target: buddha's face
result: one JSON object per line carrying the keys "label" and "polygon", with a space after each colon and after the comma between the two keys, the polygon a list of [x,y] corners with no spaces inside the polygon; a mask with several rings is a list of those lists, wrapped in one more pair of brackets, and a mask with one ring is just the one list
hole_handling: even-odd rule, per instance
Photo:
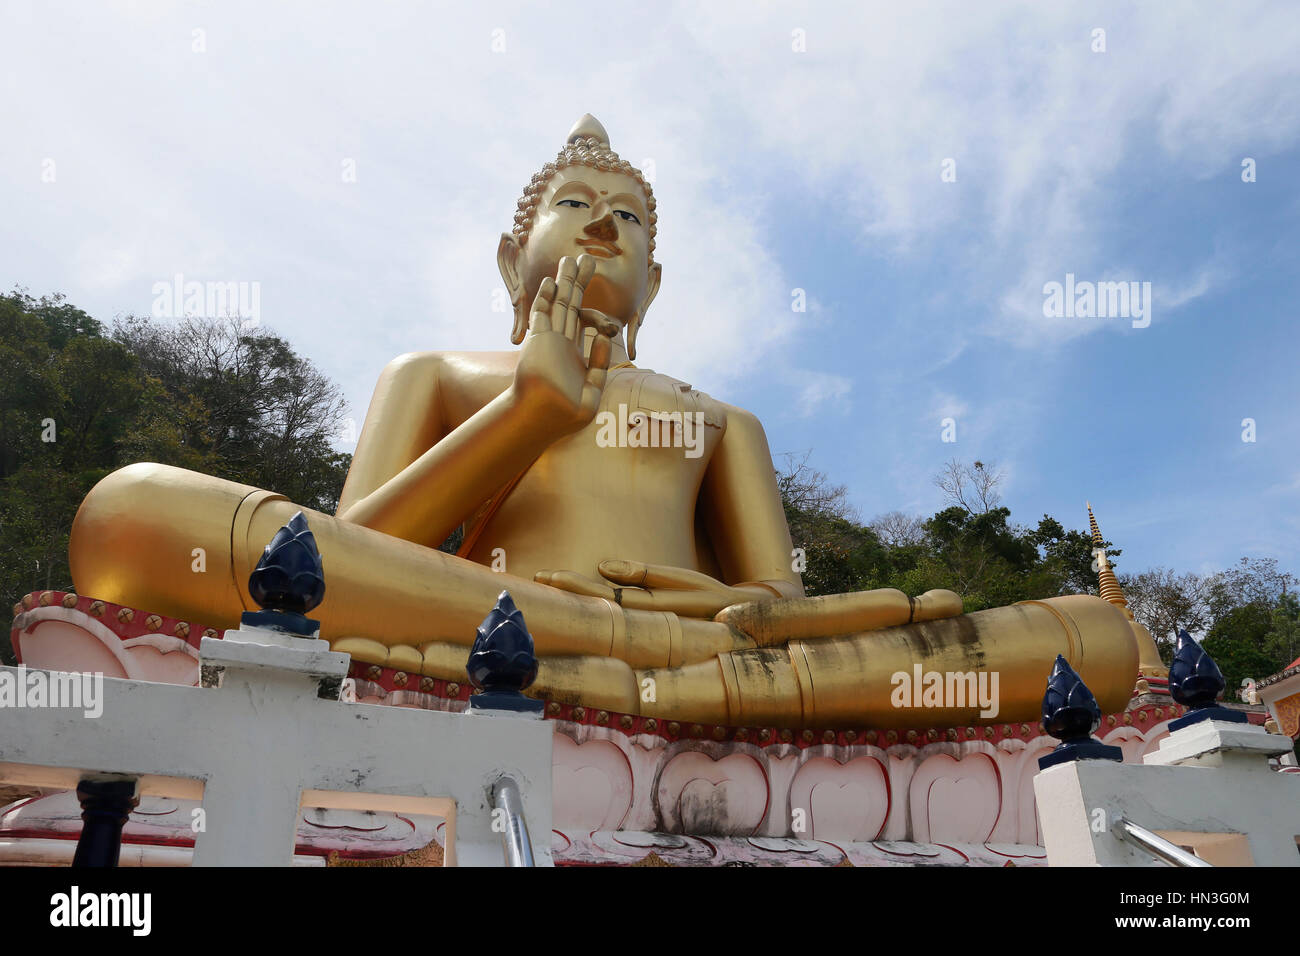
{"label": "buddha's face", "polygon": [[587,255],[596,259],[596,271],[582,298],[582,306],[597,309],[623,322],[646,308],[651,275],[648,265],[649,222],[645,196],[639,183],[627,174],[574,165],[559,169],[552,177],[538,203],[530,235],[522,250],[519,273],[525,289],[526,302],[530,304],[544,278],[555,276],[561,257]]}

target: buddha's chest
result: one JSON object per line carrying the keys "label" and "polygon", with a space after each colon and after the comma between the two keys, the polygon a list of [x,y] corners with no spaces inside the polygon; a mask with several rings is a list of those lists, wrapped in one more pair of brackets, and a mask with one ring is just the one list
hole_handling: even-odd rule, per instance
{"label": "buddha's chest", "polygon": [[725,416],[722,406],[688,384],[650,370],[626,369],[612,373],[603,392],[601,403],[595,419],[576,437],[602,451],[642,452],[636,458],[665,465],[670,468],[680,468],[682,461],[706,464],[725,428]]}
{"label": "buddha's chest", "polygon": [[545,484],[567,488],[582,487],[599,497],[610,499],[630,495],[642,501],[693,501],[700,482],[726,426],[723,406],[687,384],[649,370],[627,369],[610,373],[595,419],[581,430],[553,444],[526,476]]}
{"label": "buddha's chest", "polygon": [[611,371],[602,395],[600,410],[620,414],[620,408],[627,407],[629,415],[637,410],[665,420],[674,415],[698,416],[706,425],[718,430],[725,428],[725,415],[721,404],[686,383],[650,370],[626,368]]}

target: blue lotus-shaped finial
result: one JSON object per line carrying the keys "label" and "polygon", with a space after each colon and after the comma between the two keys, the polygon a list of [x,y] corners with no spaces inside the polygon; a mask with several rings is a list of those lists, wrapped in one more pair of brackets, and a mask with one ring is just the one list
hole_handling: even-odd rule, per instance
{"label": "blue lotus-shaped finial", "polygon": [[1171,697],[1189,710],[1186,714],[1170,722],[1169,727],[1171,733],[1207,720],[1247,723],[1248,719],[1244,712],[1216,704],[1216,700],[1227,684],[1216,662],[1186,630],[1178,631],[1175,654],[1169,672],[1169,688]]}
{"label": "blue lotus-shaped finial", "polygon": [[254,601],[265,610],[304,615],[321,603],[325,592],[322,560],[303,513],[299,511],[274,535],[249,579],[249,592]]}
{"label": "blue lotus-shaped finial", "polygon": [[503,590],[498,597],[497,602],[477,630],[477,636],[467,663],[467,672],[473,685],[486,693],[517,695],[534,681],[538,672],[538,661],[535,654],[534,643],[525,623],[522,612],[517,609],[508,591]]}
{"label": "blue lotus-shaped finial", "polygon": [[1098,759],[1118,761],[1123,758],[1119,748],[1103,744],[1091,738],[1093,733],[1101,723],[1100,708],[1094,696],[1082,679],[1070,666],[1063,656],[1058,655],[1049,678],[1042,705],[1042,718],[1045,732],[1063,742],[1050,753],[1038,758],[1040,769],[1075,760]]}
{"label": "blue lotus-shaped finial", "polygon": [[1090,737],[1100,724],[1101,720],[1100,708],[1093,694],[1077,673],[1073,670],[1063,656],[1058,655],[1049,679],[1042,705],[1042,719],[1045,730],[1051,736],[1064,741],[1076,740]]}
{"label": "blue lotus-shaped finial", "polygon": [[1225,687],[1225,679],[1215,661],[1186,630],[1178,631],[1175,654],[1169,672],[1169,686],[1171,695],[1175,701],[1193,710],[1212,706]]}

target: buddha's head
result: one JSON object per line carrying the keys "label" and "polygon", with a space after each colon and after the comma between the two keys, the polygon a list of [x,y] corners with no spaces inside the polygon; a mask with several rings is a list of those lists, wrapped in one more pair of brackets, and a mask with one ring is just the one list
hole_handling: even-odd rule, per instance
{"label": "buddha's head", "polygon": [[582,307],[598,309],[626,327],[628,355],[634,358],[637,331],[660,286],[661,266],[653,260],[656,226],[655,199],[643,175],[611,150],[604,127],[589,114],[577,122],[557,158],[534,176],[518,203],[513,232],[501,235],[497,260],[514,308],[513,344],[521,344],[527,331],[529,310],[544,278],[555,276],[562,256],[590,255],[597,260],[596,271],[583,296]]}

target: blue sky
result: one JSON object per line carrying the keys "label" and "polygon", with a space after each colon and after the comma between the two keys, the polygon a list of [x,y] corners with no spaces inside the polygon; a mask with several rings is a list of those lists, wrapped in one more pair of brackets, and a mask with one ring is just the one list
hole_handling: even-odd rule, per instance
{"label": "blue sky", "polygon": [[[1033,523],[1043,512],[1084,528],[1088,498],[1127,571],[1159,564],[1208,573],[1250,554],[1300,571],[1300,424],[1297,420],[1297,254],[1300,250],[1300,9],[1286,3],[1049,6],[1044,4],[784,5],[729,4],[604,7],[557,2],[544,9],[489,3],[450,15],[419,5],[103,4],[6,3],[0,41],[6,111],[0,157],[0,284],[66,295],[99,318],[151,310],[153,283],[172,279],[260,282],[262,318],[344,387],[358,424],[382,365],[408,349],[508,348],[509,317],[492,311],[496,244],[523,186],[585,111],[604,122],[615,149],[637,166],[653,160],[664,286],[641,335],[639,361],[759,414],[775,452],[812,450],[810,463],[845,485],[864,519],[894,509],[930,514],[942,504],[931,478],[949,457],[998,462],[1014,519]],[[1042,287],[1072,272],[1078,279],[1151,282],[1154,299],[1151,326],[1135,330],[1127,318],[1044,318]],[[957,443],[941,442],[942,418],[956,420]],[[794,288],[806,290],[808,312],[790,310]],[[1257,182],[1241,181],[1243,158],[1256,160]],[[1242,418],[1256,420],[1257,441],[1242,442]],[[941,181],[943,160],[955,160],[956,182]]]}

